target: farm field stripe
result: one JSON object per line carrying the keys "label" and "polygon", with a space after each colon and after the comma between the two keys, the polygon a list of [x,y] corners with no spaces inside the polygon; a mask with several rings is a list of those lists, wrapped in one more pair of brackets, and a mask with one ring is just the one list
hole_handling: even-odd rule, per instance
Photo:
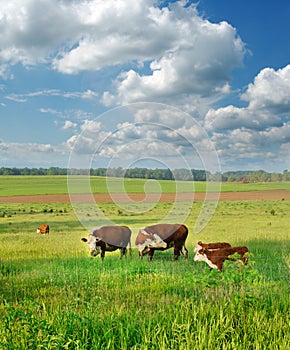
{"label": "farm field stripe", "polygon": [[[267,200],[275,200],[290,199],[290,190],[264,190],[262,191],[238,192],[221,192],[219,199],[220,201]],[[99,203],[107,203],[118,202],[116,203],[128,202],[128,196],[131,201],[138,202],[176,202],[175,193],[162,193],[158,199],[156,200],[152,197],[150,195],[146,197],[146,194],[134,193],[128,194],[113,194],[114,199],[108,194],[94,194],[94,200]],[[0,203],[70,203],[70,196],[67,194],[48,194],[46,195],[2,196],[0,196]],[[178,195],[178,200],[186,202],[191,201],[203,201],[205,198],[205,193],[196,192],[198,193],[183,193]],[[71,196],[74,201],[87,202],[91,202],[91,195],[76,194]],[[207,194],[209,201],[210,199],[210,193]]]}

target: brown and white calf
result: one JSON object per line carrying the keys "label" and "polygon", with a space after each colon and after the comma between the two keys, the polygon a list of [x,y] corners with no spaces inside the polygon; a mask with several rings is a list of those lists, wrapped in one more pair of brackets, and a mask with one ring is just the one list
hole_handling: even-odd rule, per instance
{"label": "brown and white calf", "polygon": [[49,234],[49,225],[45,224],[42,225],[38,227],[36,232],[42,234]]}
{"label": "brown and white calf", "polygon": [[121,254],[120,259],[126,254],[128,245],[131,253],[131,230],[126,226],[102,226],[91,231],[87,238],[81,238],[82,241],[88,243],[89,252],[91,257],[97,256],[100,252],[102,261],[105,256],[105,252],[111,252],[119,249]]}
{"label": "brown and white calf", "polygon": [[200,250],[206,248],[209,250],[216,250],[222,248],[231,247],[231,245],[229,243],[225,242],[206,243],[202,243],[200,240],[196,245],[194,249],[194,253],[196,253]]}
{"label": "brown and white calf", "polygon": [[185,242],[188,235],[188,230],[185,225],[177,224],[155,224],[157,225],[148,226],[140,230],[136,238],[135,243],[138,249],[139,253],[139,257],[143,257],[143,255],[148,254],[149,261],[151,261],[153,257],[155,250],[165,250],[174,247],[174,260],[177,260],[180,255],[180,251],[182,253],[185,259],[188,257],[188,252],[185,246]]}
{"label": "brown and white calf", "polygon": [[230,258],[230,256],[236,253],[240,255],[239,261],[240,260],[245,264],[243,265],[247,265],[248,261],[247,257],[244,255],[248,252],[248,248],[245,246],[235,246],[237,247],[232,247],[222,248],[215,250],[210,250],[206,248],[204,248],[198,251],[194,257],[194,261],[203,261],[207,263],[210,268],[216,269],[220,271],[222,271],[223,265],[226,260],[236,261],[236,259]]}

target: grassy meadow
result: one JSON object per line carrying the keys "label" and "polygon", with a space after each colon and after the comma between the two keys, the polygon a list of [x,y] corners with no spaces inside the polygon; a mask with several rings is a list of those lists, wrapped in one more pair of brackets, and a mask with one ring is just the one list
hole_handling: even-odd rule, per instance
{"label": "grassy meadow", "polygon": [[[173,250],[156,252],[150,264],[146,258],[139,261],[135,247],[131,256],[121,260],[118,253],[107,253],[103,263],[99,257],[90,260],[86,245],[79,240],[89,233],[78,221],[70,204],[55,203],[51,204],[0,204],[0,349],[89,349],[182,350],[289,349],[289,289],[290,239],[289,234],[290,200],[258,201],[219,202],[215,214],[204,230],[197,234],[192,231],[203,204],[194,202],[185,223],[190,233],[187,242],[190,259],[173,262]],[[248,267],[228,261],[222,273],[209,269],[205,263],[193,261],[193,247],[198,240],[206,241],[228,241],[234,245],[247,245],[251,254]],[[139,228],[160,221],[172,208],[172,203],[160,203],[146,212],[128,212],[114,204],[98,204],[105,215],[117,224],[129,225],[133,232],[132,244]],[[51,230],[50,234],[44,236],[36,233],[36,228],[43,223],[49,223]],[[30,194],[33,186],[25,181],[22,188],[24,194]],[[55,193],[63,188],[63,184],[53,190],[48,187],[44,190]],[[7,186],[1,182],[1,196]],[[188,206],[181,203],[179,211]],[[98,225],[98,215],[92,219]],[[131,180],[134,191],[138,186]],[[177,222],[179,213],[175,213]]]}
{"label": "grassy meadow", "polygon": [[[180,192],[203,192],[206,190],[211,191],[215,191],[219,190],[219,186],[215,183],[195,182],[185,181],[155,180],[101,177],[96,177],[92,176],[89,180],[84,176],[69,176],[70,193],[84,193],[87,188],[87,181],[89,181],[90,188],[90,192],[95,193],[121,193],[125,191],[128,193],[160,192],[165,193],[174,193],[178,190]],[[66,176],[0,176],[0,196],[28,195],[55,194],[64,194],[68,193],[68,181]],[[249,183],[245,184],[239,183],[221,183],[221,191],[225,192],[244,191],[271,190],[290,190],[290,182],[272,182],[270,183]]]}

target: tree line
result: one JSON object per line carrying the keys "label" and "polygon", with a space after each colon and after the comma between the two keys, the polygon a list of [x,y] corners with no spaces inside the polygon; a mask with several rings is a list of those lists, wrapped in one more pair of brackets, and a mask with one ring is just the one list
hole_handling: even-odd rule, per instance
{"label": "tree line", "polygon": [[57,167],[43,168],[14,168],[2,167],[0,170],[0,176],[15,175],[13,176],[21,175],[30,176],[35,175],[39,176],[56,175],[79,175],[104,176],[113,177],[136,178],[146,179],[167,180],[200,181],[213,181],[220,180],[224,182],[267,182],[290,181],[290,172],[286,169],[281,173],[271,173],[263,170],[253,171],[233,171],[213,174],[206,170],[192,169],[173,169],[175,170],[155,168],[155,169],[137,167],[133,168],[125,169],[121,167],[115,168],[75,169],[70,169]]}

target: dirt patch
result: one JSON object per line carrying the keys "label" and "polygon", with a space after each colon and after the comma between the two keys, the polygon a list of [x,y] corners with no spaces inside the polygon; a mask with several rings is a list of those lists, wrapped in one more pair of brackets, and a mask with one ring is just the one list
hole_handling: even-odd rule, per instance
{"label": "dirt patch", "polygon": [[135,202],[153,202],[198,201],[204,201],[206,195],[206,200],[234,201],[277,200],[290,199],[290,190],[267,190],[265,191],[238,192],[208,193],[179,193],[145,194],[106,194],[82,195],[75,195],[59,194],[40,195],[22,196],[0,196],[0,203],[68,203],[72,200],[73,202],[98,203],[109,203],[116,202],[114,203]]}

